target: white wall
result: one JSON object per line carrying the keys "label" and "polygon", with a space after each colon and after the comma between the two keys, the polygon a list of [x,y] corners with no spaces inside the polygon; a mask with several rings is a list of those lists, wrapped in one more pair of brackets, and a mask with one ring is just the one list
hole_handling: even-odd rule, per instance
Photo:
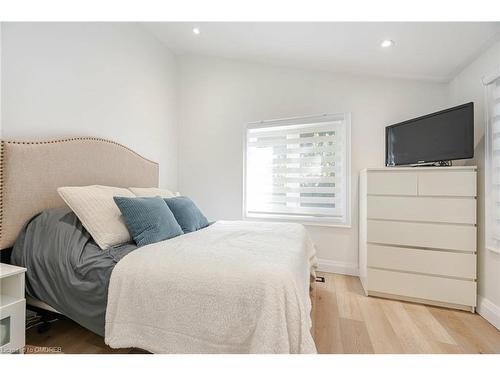
{"label": "white wall", "polygon": [[75,136],[96,136],[111,139],[127,146],[147,157],[160,163],[160,184],[176,190],[177,185],[176,62],[168,49],[138,24],[118,23],[2,23],[1,37],[2,47],[2,95],[1,99],[3,138],[24,140],[68,137]]}
{"label": "white wall", "polygon": [[385,134],[384,129],[387,125],[446,107],[447,88],[444,84],[424,83],[415,81],[330,74],[215,58],[184,56],[179,59],[180,86],[179,171],[179,190],[184,194],[191,196],[211,219],[242,219],[242,183],[243,131],[246,123],[251,121],[314,114],[352,112],[352,229],[312,226],[308,227],[318,249],[318,256],[336,269],[349,271],[357,267],[357,196],[358,174],[361,169],[368,167],[379,167],[384,165]]}
{"label": "white wall", "polygon": [[[479,287],[478,294],[481,296],[479,310],[485,309],[484,304],[494,309],[495,307],[487,304],[490,302],[496,306],[497,314],[500,314],[500,255],[485,249],[484,222],[484,137],[486,121],[485,114],[485,89],[481,81],[482,77],[492,73],[500,67],[500,41],[498,41],[456,76],[449,85],[450,105],[461,104],[465,102],[473,101],[475,105],[475,138],[476,142],[475,153],[475,160],[468,164],[475,163],[479,168],[479,177],[478,181],[479,189],[478,220],[478,263]],[[497,316],[497,327],[500,327],[500,315]]]}

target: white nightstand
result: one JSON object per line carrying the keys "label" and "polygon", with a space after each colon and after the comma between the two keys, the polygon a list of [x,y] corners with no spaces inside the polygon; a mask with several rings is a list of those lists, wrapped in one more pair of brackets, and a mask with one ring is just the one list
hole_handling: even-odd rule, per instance
{"label": "white nightstand", "polygon": [[25,268],[0,263],[0,353],[12,353],[16,352],[23,353],[23,349],[25,345],[25,315],[26,311],[25,290]]}

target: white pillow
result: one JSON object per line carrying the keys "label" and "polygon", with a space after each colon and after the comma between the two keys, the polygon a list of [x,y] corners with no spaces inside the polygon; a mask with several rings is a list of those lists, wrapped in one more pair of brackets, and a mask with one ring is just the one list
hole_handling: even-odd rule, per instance
{"label": "white pillow", "polygon": [[180,195],[179,193],[175,193],[167,189],[155,188],[156,187],[146,188],[141,188],[131,187],[128,189],[138,197],[154,197],[159,196],[162,198],[171,198]]}
{"label": "white pillow", "polygon": [[90,186],[74,187],[61,187],[56,190],[64,201],[78,217],[84,226],[102,250],[130,241],[131,237],[119,209],[113,200],[113,196],[134,197],[134,194],[127,189],[114,187],[95,185]]}

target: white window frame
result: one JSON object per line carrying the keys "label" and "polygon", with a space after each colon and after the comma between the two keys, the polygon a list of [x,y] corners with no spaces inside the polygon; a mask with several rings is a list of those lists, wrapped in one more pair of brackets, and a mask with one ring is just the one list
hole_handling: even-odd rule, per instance
{"label": "white window frame", "polygon": [[491,119],[492,113],[490,113],[492,108],[491,97],[491,85],[497,84],[500,80],[500,66],[497,71],[483,78],[483,82],[486,91],[485,96],[485,108],[486,106],[485,117],[486,126],[485,133],[485,184],[484,188],[485,196],[485,214],[484,218],[485,222],[485,247],[492,252],[500,253],[500,239],[496,239],[494,233],[496,229],[492,228],[496,225],[493,223],[497,220],[496,215],[497,206],[497,202],[493,195],[493,185],[494,169],[492,153],[493,149],[492,143],[493,141],[493,132]]}
{"label": "white window frame", "polygon": [[[275,221],[280,221],[300,223],[306,225],[348,228],[352,228],[352,219],[351,208],[352,208],[351,197],[351,113],[347,112],[346,113],[328,114],[287,118],[252,122],[245,124],[243,134],[243,197],[242,215],[244,220]],[[303,216],[299,216],[272,214],[248,214],[246,201],[247,156],[247,130],[251,127],[273,127],[281,125],[285,126],[305,124],[309,124],[317,122],[326,122],[339,120],[339,116],[343,118],[345,123],[345,135],[346,139],[345,144],[346,152],[345,159],[345,174],[344,178],[345,184],[345,215],[343,220],[337,220],[333,218],[327,218]]]}

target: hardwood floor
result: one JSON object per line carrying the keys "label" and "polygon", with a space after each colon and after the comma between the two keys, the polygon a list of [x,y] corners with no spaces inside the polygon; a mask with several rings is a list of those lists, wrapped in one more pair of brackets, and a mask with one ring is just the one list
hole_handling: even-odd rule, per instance
{"label": "hardwood floor", "polygon": [[[466,312],[364,296],[359,279],[355,277],[334,274],[320,273],[325,279],[325,283],[316,283],[313,295],[313,332],[319,353],[500,353],[500,332],[480,316]],[[68,320],[63,319],[53,323],[52,327],[49,331],[39,334],[36,329],[27,330],[27,353],[63,352],[69,353],[144,353],[136,349],[126,349],[114,350],[106,346],[102,338]]]}
{"label": "hardwood floor", "polygon": [[62,353],[71,354],[109,354],[114,353],[118,354],[139,353],[144,353],[137,349],[113,349],[106,345],[103,338],[82,327],[70,320],[64,318],[53,322],[51,328],[47,331],[43,333],[38,333],[36,328],[29,329],[26,333],[26,341],[25,354],[58,354]]}
{"label": "hardwood floor", "polygon": [[500,353],[500,332],[479,315],[468,312],[364,296],[359,278],[335,274],[319,273],[325,277],[325,283],[316,283],[313,312],[315,341],[319,353],[437,353]]}

